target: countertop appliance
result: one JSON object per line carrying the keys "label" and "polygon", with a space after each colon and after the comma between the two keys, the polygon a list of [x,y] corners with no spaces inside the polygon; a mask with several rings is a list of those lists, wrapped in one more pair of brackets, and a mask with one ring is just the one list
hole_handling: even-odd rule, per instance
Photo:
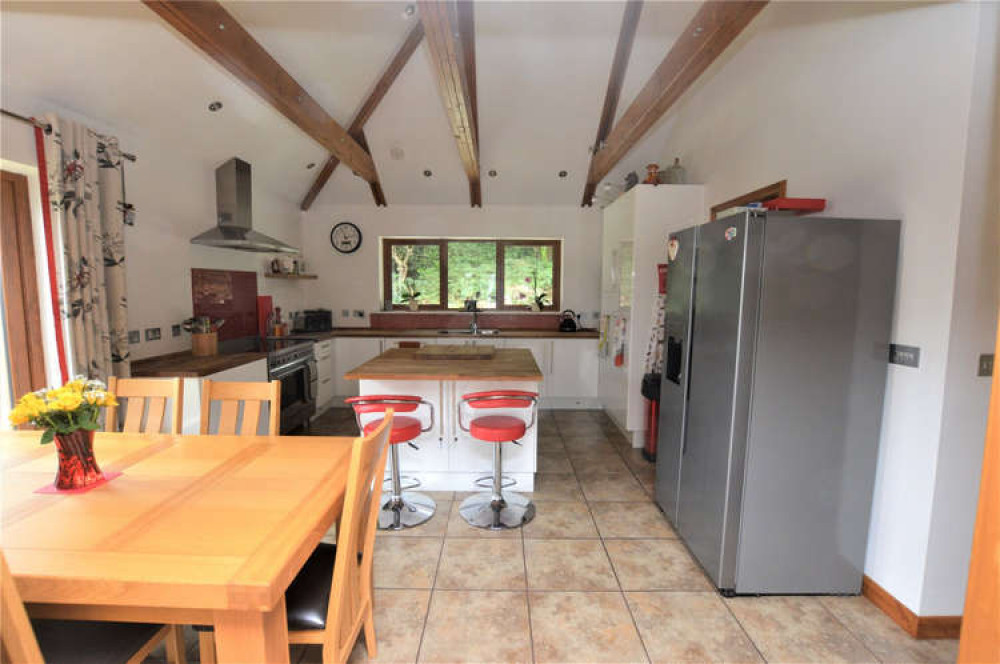
{"label": "countertop appliance", "polygon": [[856,593],[860,591],[870,515],[887,368],[897,266],[900,225],[898,221],[823,218],[748,211],[674,233],[667,294],[656,499],[686,544],[719,589],[726,594]]}
{"label": "countertop appliance", "polygon": [[276,380],[281,382],[280,434],[286,434],[308,425],[316,410],[318,379],[317,366],[312,341],[305,341],[300,339],[290,340],[286,337],[268,337],[266,340],[268,348],[268,379],[272,381]]}
{"label": "countertop appliance", "polygon": [[332,311],[325,309],[309,309],[296,313],[293,319],[293,333],[314,332],[322,332],[332,330]]}

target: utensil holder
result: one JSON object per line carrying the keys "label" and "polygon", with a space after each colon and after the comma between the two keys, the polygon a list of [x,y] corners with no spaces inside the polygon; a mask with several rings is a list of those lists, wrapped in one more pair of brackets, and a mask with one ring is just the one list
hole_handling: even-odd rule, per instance
{"label": "utensil holder", "polygon": [[215,356],[218,352],[218,336],[216,332],[208,333],[192,333],[192,354],[195,356]]}

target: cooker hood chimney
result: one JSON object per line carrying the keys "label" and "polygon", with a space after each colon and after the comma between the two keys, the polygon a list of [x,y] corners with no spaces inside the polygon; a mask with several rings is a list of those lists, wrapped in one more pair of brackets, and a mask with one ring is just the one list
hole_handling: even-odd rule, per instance
{"label": "cooker hood chimney", "polygon": [[239,158],[233,157],[216,169],[217,226],[191,239],[191,243],[195,244],[253,252],[284,253],[299,253],[298,249],[252,229],[251,165]]}

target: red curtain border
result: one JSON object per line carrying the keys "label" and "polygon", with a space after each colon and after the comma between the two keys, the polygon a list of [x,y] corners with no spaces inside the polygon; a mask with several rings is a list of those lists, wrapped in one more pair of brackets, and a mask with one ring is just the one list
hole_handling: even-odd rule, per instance
{"label": "red curtain border", "polygon": [[68,373],[59,303],[54,245],[54,237],[51,218],[49,192],[47,180],[47,169],[44,148],[44,141],[43,130],[36,126],[35,133],[40,191],[42,202],[43,219],[51,300],[52,305],[59,367],[63,384],[68,380]]}

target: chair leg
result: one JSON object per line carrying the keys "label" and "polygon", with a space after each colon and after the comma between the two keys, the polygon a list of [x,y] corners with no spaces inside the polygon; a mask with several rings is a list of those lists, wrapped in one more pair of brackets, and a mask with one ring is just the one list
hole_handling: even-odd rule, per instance
{"label": "chair leg", "polygon": [[174,664],[186,664],[186,657],[183,627],[179,625],[171,625],[165,638],[166,656],[167,662]]}
{"label": "chair leg", "polygon": [[208,631],[199,632],[199,651],[201,664],[216,664],[217,661],[214,637],[214,632]]}
{"label": "chair leg", "polygon": [[364,628],[365,644],[369,660],[374,659],[377,655],[377,650],[373,612],[373,608],[369,604],[364,621]]}

